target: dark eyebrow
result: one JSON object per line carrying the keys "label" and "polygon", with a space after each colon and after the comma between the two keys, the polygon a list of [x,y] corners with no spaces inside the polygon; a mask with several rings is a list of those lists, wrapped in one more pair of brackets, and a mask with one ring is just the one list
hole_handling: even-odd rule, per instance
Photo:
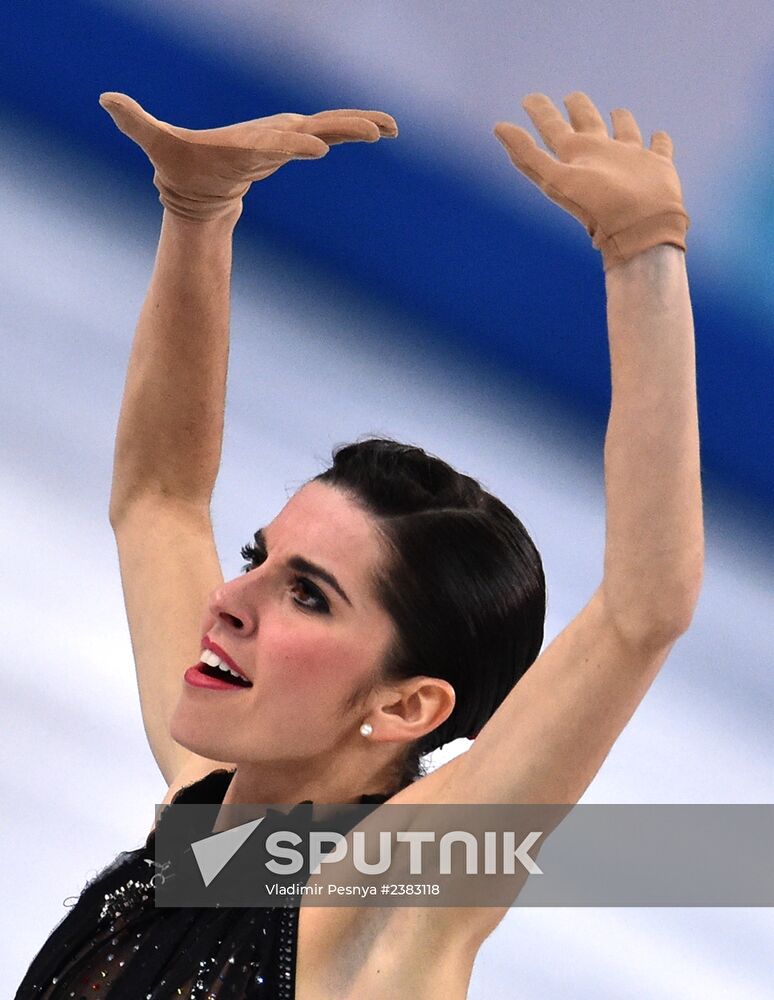
{"label": "dark eyebrow", "polygon": [[[318,578],[325,582],[336,591],[343,600],[352,607],[352,603],[334,575],[324,569],[301,556],[295,555],[288,559],[287,564],[292,569]],[[260,527],[254,534],[255,542],[268,551],[264,529]]]}

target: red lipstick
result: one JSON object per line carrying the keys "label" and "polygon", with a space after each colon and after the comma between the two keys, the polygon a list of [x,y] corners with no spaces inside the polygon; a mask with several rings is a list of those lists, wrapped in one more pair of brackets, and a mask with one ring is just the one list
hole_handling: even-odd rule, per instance
{"label": "red lipstick", "polygon": [[228,690],[232,691],[247,690],[248,688],[211,676],[202,672],[201,668],[202,664],[200,663],[188,668],[184,675],[184,681],[190,685],[198,687],[207,688],[215,690]]}
{"label": "red lipstick", "polygon": [[206,673],[204,669],[206,665],[201,661],[188,669],[184,675],[184,681],[193,686],[217,690],[238,690],[247,686],[252,686],[252,682],[221,647],[205,635],[202,640],[202,649],[210,651],[218,657],[224,665],[232,669],[247,684],[243,685]]}

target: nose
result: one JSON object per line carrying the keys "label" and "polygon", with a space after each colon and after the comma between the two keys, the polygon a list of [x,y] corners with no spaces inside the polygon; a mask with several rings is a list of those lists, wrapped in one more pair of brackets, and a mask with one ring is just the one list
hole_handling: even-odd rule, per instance
{"label": "nose", "polygon": [[257,616],[254,604],[250,599],[250,586],[246,574],[222,584],[211,593],[208,602],[209,615],[215,620],[237,631],[242,635],[249,634],[257,627]]}

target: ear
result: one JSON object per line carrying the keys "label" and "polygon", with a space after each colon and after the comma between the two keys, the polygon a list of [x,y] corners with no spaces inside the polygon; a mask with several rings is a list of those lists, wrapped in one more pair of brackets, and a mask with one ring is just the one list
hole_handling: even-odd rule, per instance
{"label": "ear", "polygon": [[450,683],[437,677],[420,676],[411,678],[385,689],[372,709],[370,715],[374,729],[372,740],[404,742],[413,742],[442,724],[452,712],[456,701],[455,691]]}

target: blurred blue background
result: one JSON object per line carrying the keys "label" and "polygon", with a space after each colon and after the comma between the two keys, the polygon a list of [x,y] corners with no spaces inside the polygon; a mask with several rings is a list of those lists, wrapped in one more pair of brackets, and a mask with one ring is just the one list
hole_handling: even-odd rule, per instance
{"label": "blurred blue background", "polygon": [[[658,128],[670,132],[691,224],[687,255],[695,322],[707,536],[705,583],[692,628],[681,640],[582,801],[589,802],[772,802],[771,527],[774,522],[772,195],[774,15],[764,3],[541,4],[264,3],[230,0],[84,2],[15,4],[0,42],[0,240],[0,309],[5,347],[2,407],[4,618],[8,678],[2,732],[5,838],[25,864],[3,874],[3,893],[16,901],[16,920],[0,941],[0,963],[13,984],[90,873],[144,840],[165,787],[144,740],[113,539],[107,518],[113,438],[132,333],[150,276],[161,215],[150,164],[97,104],[102,90],[126,91],[158,118],[196,129],[290,110],[303,113],[338,107],[379,108],[397,117],[398,141],[335,147],[322,162],[291,164],[249,192],[235,242],[231,372],[223,466],[214,501],[216,536],[227,577],[238,572],[240,544],[276,514],[296,485],[322,469],[333,445],[372,431],[418,443],[480,480],[519,514],[544,555],[549,591],[546,643],[578,612],[601,578],[604,531],[602,446],[610,392],[601,259],[581,226],[514,170],[490,130],[503,118],[532,129],[520,99],[538,89],[558,103],[573,89],[587,92],[606,117],[614,106],[630,107],[646,139]],[[470,998],[771,997],[771,916],[752,909],[513,909],[479,952]],[[435,763],[466,748],[464,743],[443,748]]]}

